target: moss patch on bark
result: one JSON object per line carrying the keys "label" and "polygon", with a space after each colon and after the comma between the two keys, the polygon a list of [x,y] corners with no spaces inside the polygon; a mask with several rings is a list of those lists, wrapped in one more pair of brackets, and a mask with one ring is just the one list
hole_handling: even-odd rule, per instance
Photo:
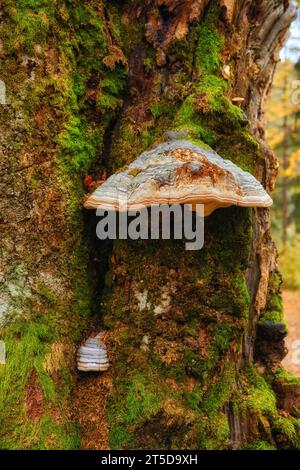
{"label": "moss patch on bark", "polygon": [[[6,254],[9,265],[5,274],[7,290],[4,294],[8,306],[1,328],[1,339],[5,341],[7,349],[7,363],[0,368],[1,379],[0,390],[1,412],[0,448],[12,449],[72,449],[80,447],[79,431],[72,415],[71,404],[75,347],[94,308],[92,304],[94,296],[90,250],[92,238],[81,208],[83,189],[82,180],[95,161],[101,160],[106,130],[122,102],[120,93],[124,86],[127,72],[126,60],[120,49],[118,26],[114,24],[110,6],[107,7],[110,21],[106,19],[102,2],[92,0],[84,3],[78,1],[64,2],[21,0],[17,6],[8,0],[3,7],[2,51],[1,56],[3,79],[7,84],[8,105],[1,110],[1,124],[6,145],[4,150],[12,169],[10,185],[19,188],[19,205],[23,204],[23,218],[31,221],[22,228],[22,239],[17,251]],[[32,391],[33,401],[28,403],[27,390]]]}

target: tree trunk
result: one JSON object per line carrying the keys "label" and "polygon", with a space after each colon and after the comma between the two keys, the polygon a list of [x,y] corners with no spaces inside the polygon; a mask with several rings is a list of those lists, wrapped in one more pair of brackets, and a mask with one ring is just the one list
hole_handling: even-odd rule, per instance
{"label": "tree trunk", "polygon": [[[205,220],[205,246],[200,252],[186,252],[182,241],[117,241],[112,245],[96,240],[94,233],[96,217],[82,212],[83,179],[89,172],[95,179],[104,170],[110,174],[162,139],[167,130],[186,130],[190,139],[209,146],[247,171],[252,172],[269,191],[273,189],[277,168],[276,159],[264,142],[263,109],[281,47],[295,11],[285,0],[260,1],[154,0],[111,1],[47,0],[40,2],[22,1],[16,8],[12,0],[4,0],[1,10],[1,78],[6,83],[6,104],[1,106],[2,239],[1,336],[7,347],[7,364],[0,367],[0,448],[63,448],[169,449],[292,448],[299,446],[296,420],[293,416],[295,403],[282,414],[280,408],[292,384],[278,367],[284,354],[280,278],[276,266],[276,249],[270,237],[270,218],[268,209],[221,208]],[[99,377],[75,373],[75,346],[86,333],[101,326],[106,330],[111,369]],[[235,97],[242,98],[241,109],[234,104]]]}

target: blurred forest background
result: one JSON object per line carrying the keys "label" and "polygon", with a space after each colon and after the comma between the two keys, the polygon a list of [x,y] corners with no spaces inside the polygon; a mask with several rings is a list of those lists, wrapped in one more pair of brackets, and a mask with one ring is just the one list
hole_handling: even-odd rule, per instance
{"label": "blurred forest background", "polygon": [[281,53],[281,61],[278,65],[271,93],[267,105],[267,139],[269,144],[275,152],[280,164],[276,189],[273,194],[274,203],[272,216],[273,226],[273,237],[276,241],[279,249],[279,259],[280,269],[283,275],[283,297],[285,316],[289,332],[286,343],[290,352],[284,360],[284,366],[296,375],[300,376],[300,328],[300,9],[298,9],[298,16],[292,25],[290,37]]}

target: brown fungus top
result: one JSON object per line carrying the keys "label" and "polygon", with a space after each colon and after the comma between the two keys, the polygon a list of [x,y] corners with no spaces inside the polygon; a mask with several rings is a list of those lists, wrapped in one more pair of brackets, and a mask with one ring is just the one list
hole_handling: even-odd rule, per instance
{"label": "brown fungus top", "polygon": [[88,197],[84,204],[85,208],[92,209],[96,208],[121,210],[140,209],[145,206],[161,204],[192,204],[194,208],[198,204],[204,204],[204,215],[209,215],[217,208],[235,205],[245,207],[268,207],[272,206],[272,200],[265,190],[256,178],[233,163],[220,157],[216,152],[202,148],[185,140],[174,140],[157,145],[154,149],[144,152],[123,171],[111,176]]}

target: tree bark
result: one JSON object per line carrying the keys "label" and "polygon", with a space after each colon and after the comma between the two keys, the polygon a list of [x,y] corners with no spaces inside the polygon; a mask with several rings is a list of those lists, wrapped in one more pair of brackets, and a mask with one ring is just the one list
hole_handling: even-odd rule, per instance
{"label": "tree bark", "polygon": [[[263,112],[279,53],[294,15],[294,8],[285,1],[213,1],[197,0],[69,1],[21,2],[16,8],[13,1],[5,0],[1,9],[1,78],[7,86],[7,105],[1,105],[0,119],[2,147],[2,206],[1,214],[3,263],[1,297],[1,337],[7,345],[7,364],[0,369],[0,447],[5,448],[229,449],[242,448],[298,448],[299,440],[294,405],[282,415],[275,393],[289,393],[290,381],[278,366],[285,353],[279,276],[276,264],[276,249],[270,237],[270,215],[268,209],[251,210],[233,207],[216,211],[205,220],[205,247],[199,252],[185,252],[183,241],[117,241],[112,245],[97,241],[94,233],[96,217],[82,212],[83,178],[89,173],[96,179],[103,170],[111,174],[162,138],[167,130],[186,130],[189,139],[208,146],[253,174],[271,191],[276,177],[277,161],[264,141]],[[76,343],[93,329],[105,327],[111,368],[101,376],[76,375],[74,364]],[[240,108],[233,104],[236,97],[244,99]],[[82,427],[81,435],[75,423],[79,421]]]}

